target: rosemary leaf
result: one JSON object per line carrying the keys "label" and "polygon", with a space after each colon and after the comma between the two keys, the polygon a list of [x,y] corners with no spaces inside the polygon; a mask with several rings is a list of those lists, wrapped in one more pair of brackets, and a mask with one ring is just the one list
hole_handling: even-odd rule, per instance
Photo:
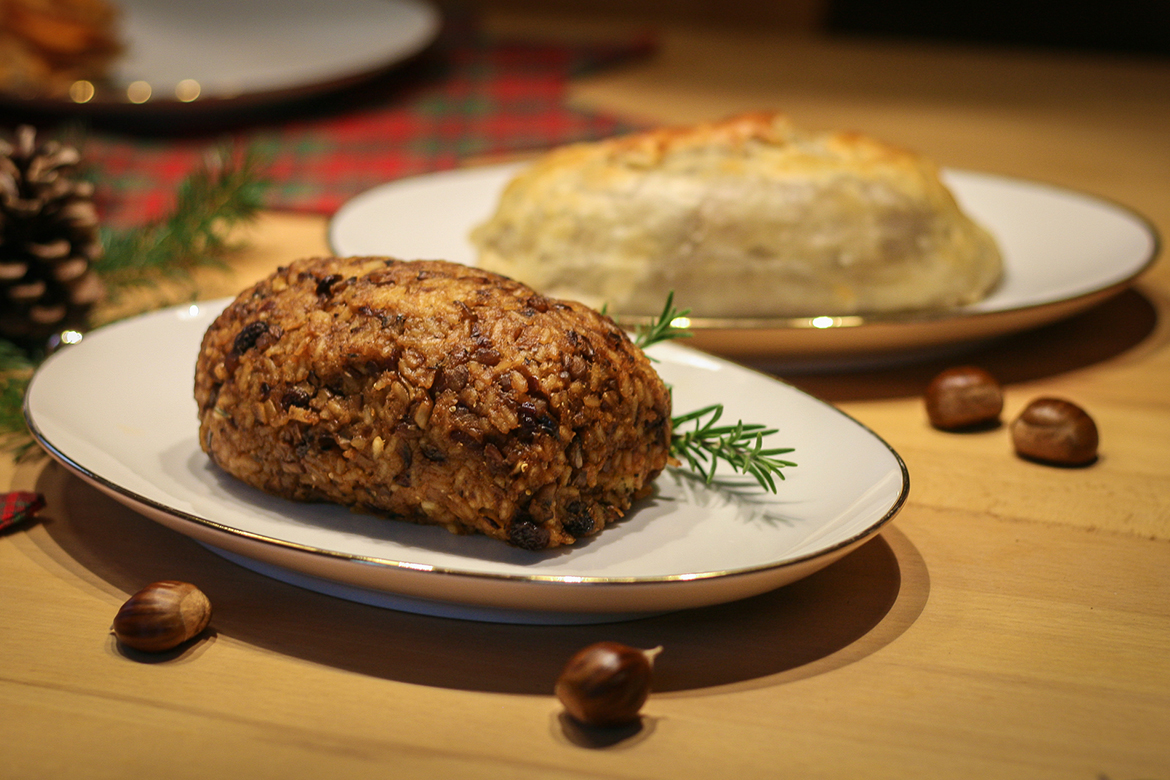
{"label": "rosemary leaf", "polygon": [[643,350],[656,343],[681,338],[688,338],[693,335],[686,327],[677,327],[674,323],[681,318],[685,318],[690,313],[690,309],[682,310],[675,309],[673,305],[674,294],[672,290],[668,295],[662,312],[654,322],[647,326],[640,326],[636,329],[634,343]]}
{"label": "rosemary leaf", "polygon": [[[776,478],[785,479],[782,468],[795,467],[797,463],[776,457],[793,452],[793,448],[764,448],[764,437],[777,433],[776,429],[757,424],[748,424],[740,421],[733,425],[715,426],[725,410],[722,404],[714,404],[673,418],[673,430],[670,454],[679,461],[684,461],[691,470],[703,476],[708,485],[713,483],[719,461],[726,462],[734,471],[751,476],[767,491],[777,493]],[[694,422],[694,429],[680,430],[684,425]]]}
{"label": "rosemary leaf", "polygon": [[[764,438],[778,432],[773,428],[739,421],[734,425],[716,426],[724,411],[722,403],[711,405],[673,417],[670,455],[704,478],[707,484],[713,483],[719,462],[726,462],[735,471],[752,477],[767,491],[777,493],[776,478],[785,479],[782,468],[795,467],[797,463],[776,457],[792,452],[794,448],[764,448]],[[642,350],[658,342],[693,336],[688,328],[675,325],[678,320],[687,316],[691,310],[678,310],[673,306],[674,291],[668,294],[662,312],[652,324],[637,328],[633,342]],[[694,422],[693,430],[681,430],[686,424]]]}

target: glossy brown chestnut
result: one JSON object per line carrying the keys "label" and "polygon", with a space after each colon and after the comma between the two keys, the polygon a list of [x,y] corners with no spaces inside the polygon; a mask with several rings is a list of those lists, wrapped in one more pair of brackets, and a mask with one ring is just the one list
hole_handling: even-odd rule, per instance
{"label": "glossy brown chestnut", "polygon": [[925,391],[925,402],[928,418],[932,425],[943,430],[956,430],[990,423],[998,420],[1003,407],[1003,393],[998,381],[986,370],[973,366],[961,366],[945,370],[933,378]]}
{"label": "glossy brown chestnut", "polygon": [[113,630],[118,640],[129,647],[146,652],[161,652],[172,649],[203,631],[209,623],[212,611],[210,602],[204,593],[192,584],[179,581],[159,581],[149,585],[133,595],[121,607],[114,619]]}
{"label": "glossy brown chestnut", "polygon": [[1063,399],[1044,397],[1032,401],[1010,425],[1014,448],[1019,455],[1035,460],[1062,465],[1082,465],[1092,462],[1097,456],[1099,437],[1096,425],[1090,416],[1077,405]]}
{"label": "glossy brown chestnut", "polygon": [[651,690],[653,659],[662,647],[647,651],[612,642],[600,642],[584,648],[571,657],[556,681],[555,692],[569,714],[576,720],[591,726],[609,727],[626,725],[636,720]]}

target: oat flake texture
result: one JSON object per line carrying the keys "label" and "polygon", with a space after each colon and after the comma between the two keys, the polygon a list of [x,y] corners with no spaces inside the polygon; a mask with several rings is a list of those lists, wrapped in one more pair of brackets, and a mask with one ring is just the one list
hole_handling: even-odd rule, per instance
{"label": "oat flake texture", "polygon": [[240,294],[206,332],[194,372],[202,447],[219,467],[252,486],[293,500],[333,502],[381,515],[443,526],[456,533],[481,533],[529,550],[570,544],[620,518],[666,465],[671,432],[669,392],[649,361],[612,320],[579,303],[549,298],[498,274],[439,261],[323,257],[296,261]]}

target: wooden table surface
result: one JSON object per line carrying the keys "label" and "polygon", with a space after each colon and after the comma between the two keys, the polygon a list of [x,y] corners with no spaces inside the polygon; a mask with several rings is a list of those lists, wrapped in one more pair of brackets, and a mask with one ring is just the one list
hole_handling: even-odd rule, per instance
{"label": "wooden table surface", "polygon": [[[986,366],[1005,382],[1007,420],[1037,395],[1063,395],[1087,408],[1101,429],[1101,458],[1088,469],[1058,469],[1015,458],[1006,427],[968,435],[943,434],[926,424],[920,393],[941,362],[857,373],[784,377],[843,409],[883,437],[904,457],[911,475],[910,499],[891,527],[855,553],[800,583],[742,602],[626,623],[580,627],[531,627],[474,623],[393,612],[310,593],[247,571],[116,504],[45,459],[0,465],[4,485],[44,492],[49,502],[38,523],[0,536],[0,776],[16,778],[291,778],[406,777],[613,778],[765,777],[1167,780],[1170,768],[1170,272],[1163,262],[1122,295],[1074,319],[1015,336],[963,358]],[[785,109],[802,126],[859,129],[928,154],[946,165],[1037,179],[1090,192],[1129,205],[1170,235],[1170,61],[820,40],[740,32],[665,27],[652,60],[579,82],[572,93],[579,103],[662,122],[699,120],[760,107]],[[551,690],[559,667],[576,648],[601,638],[665,648],[641,730],[609,744],[566,728]],[[199,583],[216,607],[210,633],[180,654],[153,662],[122,653],[109,633],[112,617],[126,597],[147,582],[170,577]],[[205,295],[228,293],[294,257],[327,251],[323,218],[268,213],[252,230],[233,274],[201,277]],[[530,18],[499,18],[499,27],[535,29]],[[552,26],[585,35],[588,26]]]}

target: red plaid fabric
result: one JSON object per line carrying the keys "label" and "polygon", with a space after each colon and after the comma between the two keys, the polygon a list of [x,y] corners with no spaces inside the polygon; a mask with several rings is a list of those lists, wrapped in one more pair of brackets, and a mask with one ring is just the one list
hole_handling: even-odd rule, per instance
{"label": "red plaid fabric", "polygon": [[39,493],[20,491],[3,494],[3,504],[0,513],[0,531],[19,524],[35,516],[38,511],[44,507],[45,503],[44,496]]}
{"label": "red plaid fabric", "polygon": [[[449,22],[436,44],[420,58],[363,87],[296,106],[298,113],[275,118],[230,132],[234,139],[253,146],[270,160],[268,208],[330,214],[351,197],[391,179],[457,167],[468,158],[512,154],[628,132],[639,127],[620,118],[575,110],[565,104],[566,83],[574,76],[648,54],[654,47],[648,39],[609,45],[570,45],[492,40],[464,21]],[[95,130],[88,134],[83,155],[99,174],[99,200],[106,223],[118,227],[137,225],[169,209],[175,188],[208,149],[224,140],[224,133],[178,137],[130,136]]]}

